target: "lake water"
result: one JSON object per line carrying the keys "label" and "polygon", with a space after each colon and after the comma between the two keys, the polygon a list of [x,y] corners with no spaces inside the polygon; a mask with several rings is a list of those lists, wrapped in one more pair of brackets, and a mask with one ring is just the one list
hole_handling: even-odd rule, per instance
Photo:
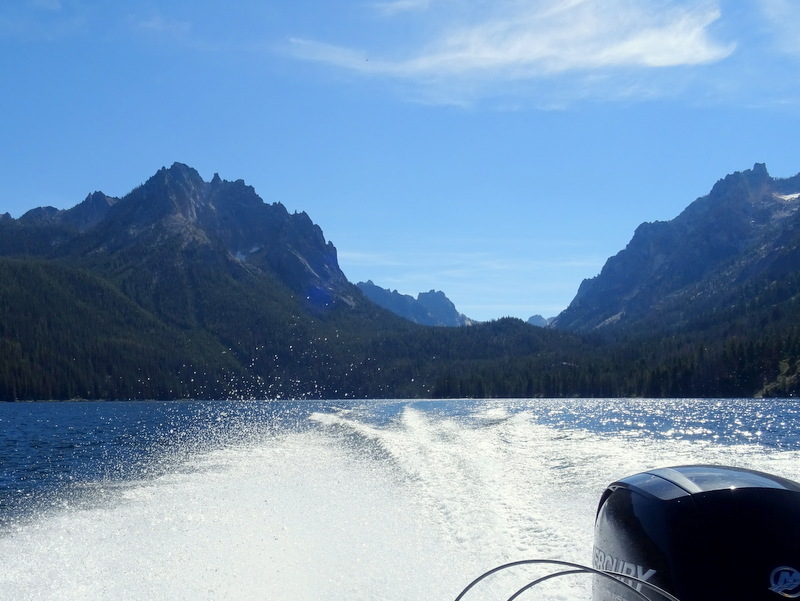
{"label": "lake water", "polygon": [[[0,600],[159,599],[409,600],[452,600],[475,577],[500,563],[542,557],[591,565],[593,519],[600,494],[611,481],[651,468],[697,463],[741,466],[800,480],[800,406],[793,401],[713,400],[481,400],[475,401],[195,402],[0,403]],[[536,567],[509,571],[471,591],[464,600],[504,600],[542,571]],[[560,578],[527,599],[590,599],[588,576]]]}

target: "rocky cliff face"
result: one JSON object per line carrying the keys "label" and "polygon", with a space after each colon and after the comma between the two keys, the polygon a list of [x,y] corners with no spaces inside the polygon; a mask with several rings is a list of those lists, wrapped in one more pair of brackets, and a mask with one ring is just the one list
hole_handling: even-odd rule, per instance
{"label": "rocky cliff face", "polygon": [[800,228],[800,175],[787,179],[772,179],[764,164],[756,164],[753,169],[732,174],[717,183],[708,195],[698,199],[672,221],[641,224],[624,250],[608,260],[599,275],[583,282],[570,306],[553,321],[553,327],[578,331],[590,331],[617,324],[632,324],[646,317],[652,319],[661,314],[667,320],[680,320],[701,307],[705,310],[721,301],[733,284],[741,285],[756,277],[778,277],[788,269],[795,269],[794,257],[798,256],[798,232]]}
{"label": "rocky cliff face", "polygon": [[[59,211],[51,207],[31,210],[18,220],[4,219],[7,235],[1,250],[8,255],[17,252],[44,255],[48,258],[71,258],[123,272],[127,265],[146,266],[153,273],[168,276],[172,267],[188,260],[203,262],[231,273],[264,273],[277,278],[314,304],[352,303],[357,293],[340,270],[335,248],[305,213],[290,215],[281,203],[267,204],[243,180],[226,181],[215,175],[211,182],[205,182],[195,170],[176,162],[169,168],[164,168],[123,198],[116,199],[96,191],[70,210]],[[32,237],[39,239],[36,245],[26,241]]]}

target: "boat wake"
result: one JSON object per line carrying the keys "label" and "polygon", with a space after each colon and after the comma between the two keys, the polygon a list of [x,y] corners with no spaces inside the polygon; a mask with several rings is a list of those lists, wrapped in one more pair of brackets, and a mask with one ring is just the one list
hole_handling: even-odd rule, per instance
{"label": "boat wake", "polygon": [[[494,566],[530,558],[547,558],[591,566],[592,530],[599,496],[610,481],[645,469],[689,463],[717,463],[742,466],[796,478],[797,451],[768,451],[754,443],[725,446],[704,441],[660,440],[641,435],[618,435],[544,425],[535,412],[479,403],[457,412],[442,412],[423,403],[403,405],[387,414],[379,404],[366,403],[336,410],[311,410],[303,427],[276,430],[273,423],[255,428],[205,449],[193,442],[192,452],[158,475],[122,486],[98,481],[84,491],[84,498],[11,526],[1,538],[0,600],[49,599],[212,599],[383,600],[454,599],[473,579]],[[534,564],[485,579],[463,599],[504,599],[544,572]],[[537,599],[589,599],[590,577],[576,575],[548,582]]]}

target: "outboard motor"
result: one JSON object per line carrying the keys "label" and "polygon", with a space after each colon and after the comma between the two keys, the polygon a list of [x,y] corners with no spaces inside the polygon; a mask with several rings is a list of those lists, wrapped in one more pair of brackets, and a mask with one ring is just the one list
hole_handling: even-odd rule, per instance
{"label": "outboard motor", "polygon": [[800,597],[800,484],[773,475],[731,467],[694,465],[651,470],[625,478],[608,486],[600,501],[595,524],[593,563],[594,569],[621,574],[622,585],[609,578],[594,576],[593,601],[630,601],[643,598],[660,601],[666,598],[648,585],[661,588],[681,601],[772,601]]}

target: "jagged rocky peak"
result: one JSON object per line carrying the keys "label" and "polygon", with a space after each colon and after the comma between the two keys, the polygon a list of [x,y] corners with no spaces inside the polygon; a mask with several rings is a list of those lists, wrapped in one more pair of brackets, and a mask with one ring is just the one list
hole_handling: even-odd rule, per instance
{"label": "jagged rocky peak", "polygon": [[790,178],[781,179],[771,178],[765,164],[757,162],[752,169],[733,173],[718,181],[714,186],[706,198],[708,203],[726,203],[768,211],[770,214],[764,216],[770,218],[784,214],[784,209],[796,205],[800,194],[800,174]]}
{"label": "jagged rocky peak", "polygon": [[241,251],[248,253],[256,246],[263,246],[263,238],[275,239],[285,228],[285,224],[290,216],[281,203],[266,204],[258,195],[253,187],[246,184],[243,180],[229,181],[222,179],[216,172],[210,182],[206,182],[195,169],[177,161],[169,168],[163,167],[154,175],[123,199],[125,220],[143,228],[167,220],[171,228],[189,228],[203,231],[222,240],[234,255]]}
{"label": "jagged rocky peak", "polygon": [[322,231],[305,212],[290,215],[281,203],[266,204],[252,187],[243,180],[226,181],[216,173],[210,182],[204,182],[197,171],[181,163],[175,163],[168,169],[163,168],[143,186],[148,193],[167,197],[172,206],[174,223],[176,213],[186,220],[186,225],[210,240],[218,240],[237,261],[247,263],[252,267],[274,271],[291,287],[315,298],[343,298],[351,294],[348,281],[339,268],[336,250],[332,243],[326,241]]}
{"label": "jagged rocky peak", "polygon": [[429,292],[420,292],[417,296],[417,300],[422,306],[426,308],[431,315],[449,316],[458,313],[454,304],[443,292],[431,289]]}
{"label": "jagged rocky peak", "polygon": [[148,200],[169,203],[169,208],[175,210],[183,216],[193,221],[197,220],[198,214],[207,203],[208,185],[196,170],[184,164],[176,162],[169,168],[162,167],[158,172],[145,182],[142,189]]}
{"label": "jagged rocky peak", "polygon": [[96,191],[86,196],[87,197],[81,204],[100,210],[105,209],[114,204],[118,199],[106,195],[100,191]]}
{"label": "jagged rocky peak", "polygon": [[321,229],[304,213],[289,214],[281,203],[266,204],[244,180],[225,181],[216,172],[210,182],[205,182],[196,170],[177,161],[169,167],[164,167],[119,200],[96,191],[70,210],[63,211],[50,207],[34,209],[18,220],[23,229],[28,226],[49,230],[43,234],[52,237],[36,247],[65,256],[83,256],[89,254],[100,264],[104,257],[115,256],[114,261],[131,260],[139,266],[148,265],[162,274],[172,263],[178,270],[191,263],[200,263],[240,275],[268,274],[275,276],[295,292],[322,307],[340,301],[350,304],[358,295],[339,268],[336,250],[332,243],[326,241]]}
{"label": "jagged rocky peak", "polygon": [[693,301],[703,295],[720,294],[730,282],[743,280],[770,269],[771,256],[778,256],[793,246],[793,242],[779,242],[784,237],[791,238],[800,205],[800,174],[788,179],[772,179],[764,164],[756,163],[752,169],[733,173],[716,182],[709,194],[694,201],[680,215],[669,221],[640,224],[627,247],[608,260],[599,275],[583,282],[570,306],[555,319],[554,326],[561,328],[585,331],[623,322],[629,324],[668,309],[664,307],[679,307],[684,314],[690,314]]}
{"label": "jagged rocky peak", "polygon": [[[116,203],[118,199],[107,196],[101,192],[95,192],[88,195],[84,201],[67,210],[61,210],[51,206],[39,207],[29,210],[18,219],[22,224],[35,225],[47,225],[76,227],[80,230],[88,229],[103,219],[112,205]],[[1,219],[7,218],[12,221],[13,219],[7,212]]]}
{"label": "jagged rocky peak", "polygon": [[738,171],[728,175],[717,182],[717,183],[711,190],[712,195],[718,187],[724,187],[737,184],[741,182],[751,187],[756,188],[769,183],[772,180],[765,163],[755,163],[752,169],[742,171]]}
{"label": "jagged rocky peak", "polygon": [[38,207],[28,211],[20,217],[19,221],[29,224],[40,224],[51,223],[56,221],[61,211],[55,207],[49,206],[44,207]]}
{"label": "jagged rocky peak", "polygon": [[169,168],[163,167],[151,179],[162,176],[166,179],[191,188],[195,188],[204,187],[206,183],[195,169],[183,163],[178,162],[174,162]]}
{"label": "jagged rocky peak", "polygon": [[[770,176],[765,165],[757,162],[752,169],[732,174],[717,182],[708,195],[699,199],[685,210],[686,216],[694,216],[706,209],[724,222],[719,225],[731,224],[738,220],[738,227],[730,228],[735,235],[747,237],[758,228],[773,227],[776,222],[795,212],[800,206],[798,199],[800,188],[800,176],[786,179],[775,179]],[[684,218],[683,214],[676,219]]]}
{"label": "jagged rocky peak", "polygon": [[92,227],[101,221],[106,215],[111,207],[118,202],[119,198],[110,197],[99,191],[95,191],[87,196],[86,199],[74,207],[64,212],[62,217],[64,222],[84,230]]}
{"label": "jagged rocky peak", "polygon": [[716,182],[709,193],[705,198],[712,205],[721,201],[744,203],[751,203],[762,195],[772,181],[765,164],[757,162],[752,169],[732,173]]}
{"label": "jagged rocky peak", "polygon": [[455,306],[442,291],[431,290],[426,293],[419,293],[416,299],[409,295],[404,295],[395,290],[391,291],[376,285],[370,280],[366,282],[359,282],[357,286],[367,298],[376,304],[410,321],[424,325],[441,326],[456,326],[471,325],[475,322],[457,311]]}
{"label": "jagged rocky peak", "polygon": [[127,215],[126,219],[141,226],[147,226],[167,220],[172,228],[218,229],[221,216],[236,226],[230,229],[238,232],[251,226],[247,221],[260,218],[266,205],[251,186],[246,185],[242,179],[232,182],[224,180],[216,173],[210,182],[206,182],[195,169],[177,161],[168,168],[164,167],[124,198],[125,208],[120,210]]}

